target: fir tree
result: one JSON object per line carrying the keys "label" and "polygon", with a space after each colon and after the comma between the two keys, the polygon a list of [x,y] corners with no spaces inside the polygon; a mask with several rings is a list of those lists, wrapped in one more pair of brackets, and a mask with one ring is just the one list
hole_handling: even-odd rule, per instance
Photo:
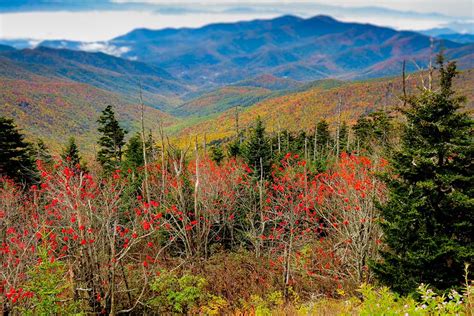
{"label": "fir tree", "polygon": [[63,151],[61,155],[61,157],[65,162],[68,167],[73,169],[77,171],[79,170],[78,166],[82,169],[86,166],[81,166],[81,159],[77,145],[74,137],[70,137],[66,146]]}
{"label": "fir tree", "polygon": [[18,130],[15,125],[13,120],[4,117],[0,117],[0,176],[6,176],[18,182],[30,182],[34,180],[35,172],[33,161],[29,154],[31,149],[28,143],[24,141],[24,137]]}
{"label": "fir tree", "polygon": [[392,137],[392,125],[391,118],[385,111],[376,111],[367,115],[361,116],[353,128],[355,134],[358,147],[367,150],[371,152],[378,148],[385,149],[389,149],[391,144],[390,144]]}
{"label": "fir tree", "polygon": [[221,162],[224,158],[224,154],[222,149],[221,146],[217,145],[215,145],[210,148],[210,158],[219,165]]}
{"label": "fir tree", "polygon": [[329,125],[326,120],[321,120],[317,125],[317,148],[318,152],[322,152],[320,151],[326,152],[327,149],[330,148],[331,144],[331,136],[329,130]]}
{"label": "fir tree", "polygon": [[41,161],[46,164],[50,164],[54,161],[48,147],[46,145],[42,139],[38,139],[36,143],[33,151],[35,159]]}
{"label": "fir tree", "polygon": [[101,149],[99,150],[97,159],[107,173],[108,172],[119,168],[122,158],[122,149],[125,144],[124,138],[127,131],[121,128],[117,120],[116,120],[114,111],[112,110],[112,106],[108,105],[103,111],[98,121],[99,125],[98,131],[102,134],[98,142]]}
{"label": "fir tree", "polygon": [[272,161],[270,142],[267,137],[265,132],[265,128],[262,121],[260,117],[258,117],[253,128],[250,132],[249,138],[247,140],[244,145],[243,152],[243,156],[246,161],[250,167],[254,170],[254,176],[259,177],[263,174],[264,178],[270,176],[270,172]]}
{"label": "fir tree", "polygon": [[349,129],[347,123],[344,121],[341,126],[339,132],[339,151],[340,153],[346,151],[347,149],[348,141],[348,137]]}
{"label": "fir tree", "polygon": [[143,166],[144,162],[143,155],[143,149],[141,135],[137,133],[129,139],[127,146],[124,153],[126,167],[130,168],[135,169],[141,166]]}
{"label": "fir tree", "polygon": [[227,153],[228,157],[235,158],[241,155],[241,150],[240,141],[241,140],[237,139],[228,144],[227,149]]}
{"label": "fir tree", "polygon": [[390,192],[389,201],[381,207],[381,214],[383,218],[384,240],[388,248],[382,252],[383,261],[373,264],[374,270],[379,279],[396,291],[403,294],[413,292],[419,283],[426,283],[440,290],[462,286],[464,263],[473,263],[474,253],[473,233],[474,223],[473,134],[473,121],[466,113],[458,111],[466,98],[456,96],[452,88],[452,81],[456,74],[456,63],[443,64],[443,58],[439,57],[440,88],[436,90],[425,89],[418,95],[407,97],[408,108],[403,108],[402,112],[407,120],[402,139],[401,149],[393,154],[392,165],[397,176],[386,179]]}

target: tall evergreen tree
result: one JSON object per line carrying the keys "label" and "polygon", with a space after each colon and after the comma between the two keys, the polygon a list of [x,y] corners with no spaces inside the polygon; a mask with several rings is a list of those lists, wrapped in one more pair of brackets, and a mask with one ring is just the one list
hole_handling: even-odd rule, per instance
{"label": "tall evergreen tree", "polygon": [[227,149],[227,156],[231,158],[236,158],[236,157],[241,155],[242,153],[242,149],[240,145],[240,141],[239,139],[235,139],[228,144]]}
{"label": "tall evergreen tree", "polygon": [[98,130],[102,135],[98,142],[100,148],[97,159],[107,173],[119,168],[122,158],[122,149],[125,144],[124,138],[126,133],[124,129],[120,127],[119,123],[116,119],[112,106],[108,105],[104,110],[98,120],[99,126]]}
{"label": "tall evergreen tree", "polygon": [[29,154],[30,147],[28,143],[24,141],[24,136],[19,132],[12,119],[5,118],[0,116],[0,176],[6,176],[18,182],[29,182],[33,181],[35,173],[34,163]]}
{"label": "tall evergreen tree", "polygon": [[141,166],[143,166],[144,162],[143,155],[143,150],[142,141],[140,133],[137,133],[129,139],[127,146],[124,153],[125,163],[127,167],[135,169]]}
{"label": "tall evergreen tree", "polygon": [[473,121],[466,113],[459,110],[465,98],[456,96],[452,86],[452,81],[456,74],[456,63],[444,64],[442,56],[438,60],[441,87],[437,90],[425,89],[419,94],[407,97],[408,108],[403,108],[402,112],[407,120],[402,139],[401,149],[394,154],[391,160],[396,176],[387,179],[390,194],[388,202],[380,208],[383,219],[384,241],[388,247],[382,254],[383,260],[374,264],[373,269],[381,281],[400,293],[404,294],[414,291],[418,284],[426,283],[440,290],[461,286],[463,282],[463,269],[465,263],[473,263],[474,253],[473,233],[474,228],[473,129]]}
{"label": "tall evergreen tree", "polygon": [[378,148],[385,149],[389,149],[393,134],[391,118],[385,111],[376,111],[367,115],[361,116],[353,128],[356,137],[357,145],[362,149],[372,151]]}
{"label": "tall evergreen tree", "polygon": [[267,137],[263,123],[260,117],[258,117],[255,122],[255,126],[251,129],[250,134],[244,145],[243,152],[243,156],[246,161],[250,167],[254,170],[254,174],[256,177],[260,177],[262,173],[264,177],[268,177],[270,175],[270,171],[272,162],[271,147],[269,139]]}
{"label": "tall evergreen tree", "polygon": [[317,148],[318,152],[322,151],[326,152],[329,147],[331,146],[332,142],[332,141],[329,129],[329,125],[326,120],[321,120],[317,125]]}
{"label": "tall evergreen tree", "polygon": [[347,123],[344,121],[341,125],[339,132],[339,152],[342,152],[347,150],[348,138],[349,129]]}

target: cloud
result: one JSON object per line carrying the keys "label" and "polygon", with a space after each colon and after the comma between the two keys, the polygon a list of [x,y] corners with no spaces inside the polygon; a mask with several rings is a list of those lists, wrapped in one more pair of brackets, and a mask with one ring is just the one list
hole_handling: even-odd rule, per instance
{"label": "cloud", "polygon": [[101,52],[118,57],[120,57],[124,54],[130,51],[132,49],[129,47],[123,46],[119,47],[103,42],[91,42],[89,43],[82,43],[78,48],[79,50],[91,52]]}

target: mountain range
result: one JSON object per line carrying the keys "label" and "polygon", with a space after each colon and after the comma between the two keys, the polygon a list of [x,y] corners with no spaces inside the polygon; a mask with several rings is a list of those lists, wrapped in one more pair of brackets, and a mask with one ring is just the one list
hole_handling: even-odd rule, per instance
{"label": "mountain range", "polygon": [[[455,59],[461,69],[474,68],[474,44],[435,38],[415,32],[400,31],[368,24],[340,22],[328,16],[317,16],[307,19],[287,15],[275,19],[213,24],[204,27],[155,30],[138,29],[106,42],[88,43],[65,41],[47,41],[32,49],[18,49],[0,44],[0,115],[12,116],[18,120],[21,127],[33,134],[51,134],[58,141],[62,138],[59,130],[50,128],[43,132],[37,127],[43,124],[36,119],[47,116],[48,125],[74,120],[74,110],[82,115],[73,129],[89,141],[94,136],[87,130],[94,127],[97,114],[105,104],[117,105],[119,116],[137,119],[136,105],[142,95],[152,127],[165,118],[170,132],[199,124],[212,125],[208,119],[223,115],[235,107],[254,109],[257,104],[271,104],[278,108],[276,100],[284,101],[290,94],[337,89],[352,81],[400,75],[403,60],[407,60],[407,72],[413,72],[425,67],[431,55],[443,48],[448,59]],[[111,53],[93,52],[84,50],[104,50]],[[63,111],[66,104],[70,115]],[[130,124],[130,130],[136,129],[135,124]]]}

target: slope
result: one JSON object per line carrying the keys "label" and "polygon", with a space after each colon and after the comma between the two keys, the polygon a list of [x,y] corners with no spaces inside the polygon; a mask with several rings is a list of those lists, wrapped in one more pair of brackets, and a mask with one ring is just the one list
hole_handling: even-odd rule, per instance
{"label": "slope", "polygon": [[[119,95],[84,84],[64,81],[55,81],[48,79],[31,81],[27,80],[0,78],[0,115],[13,118],[17,124],[24,132],[29,140],[33,141],[40,137],[57,152],[67,142],[67,137],[72,136],[76,137],[81,149],[88,154],[93,154],[98,135],[96,121],[103,109],[108,105],[113,105],[121,124],[131,133],[139,129],[140,115],[140,107],[136,104],[128,103]],[[156,109],[145,106],[145,121],[146,127],[156,131],[161,119],[166,127],[177,120]]]}
{"label": "slope", "polygon": [[22,78],[28,73],[61,80],[70,80],[81,83],[86,83],[96,87],[113,92],[117,92],[134,99],[139,95],[139,87],[141,83],[145,99],[149,105],[164,108],[169,105],[177,103],[179,95],[188,91],[187,87],[174,78],[167,72],[156,66],[115,57],[101,53],[91,53],[61,49],[55,49],[39,47],[35,49],[11,50],[0,53],[0,58],[3,64],[10,63],[10,68],[16,68],[18,72],[22,72]]}
{"label": "slope", "polygon": [[[400,105],[399,96],[402,90],[401,78],[392,78],[353,82],[339,83],[333,87],[321,85],[310,86],[307,90],[290,93],[265,100],[245,109],[240,109],[239,118],[239,125],[241,129],[245,129],[252,125],[257,116],[261,117],[267,126],[269,132],[276,132],[279,128],[293,130],[305,129],[309,131],[313,129],[316,123],[322,119],[326,119],[333,127],[338,116],[338,104],[341,99],[341,119],[353,124],[360,115],[371,112],[376,109],[389,108],[395,105]],[[193,124],[188,125],[180,124],[183,128],[175,131],[174,137],[181,141],[185,141],[190,137],[206,135],[208,141],[220,140],[235,136],[235,110],[231,109],[219,115],[200,120]],[[460,73],[454,83],[460,94],[468,96],[468,111],[474,111],[474,69],[470,69]],[[414,90],[419,86],[420,78],[420,72],[408,77],[408,90]]]}

